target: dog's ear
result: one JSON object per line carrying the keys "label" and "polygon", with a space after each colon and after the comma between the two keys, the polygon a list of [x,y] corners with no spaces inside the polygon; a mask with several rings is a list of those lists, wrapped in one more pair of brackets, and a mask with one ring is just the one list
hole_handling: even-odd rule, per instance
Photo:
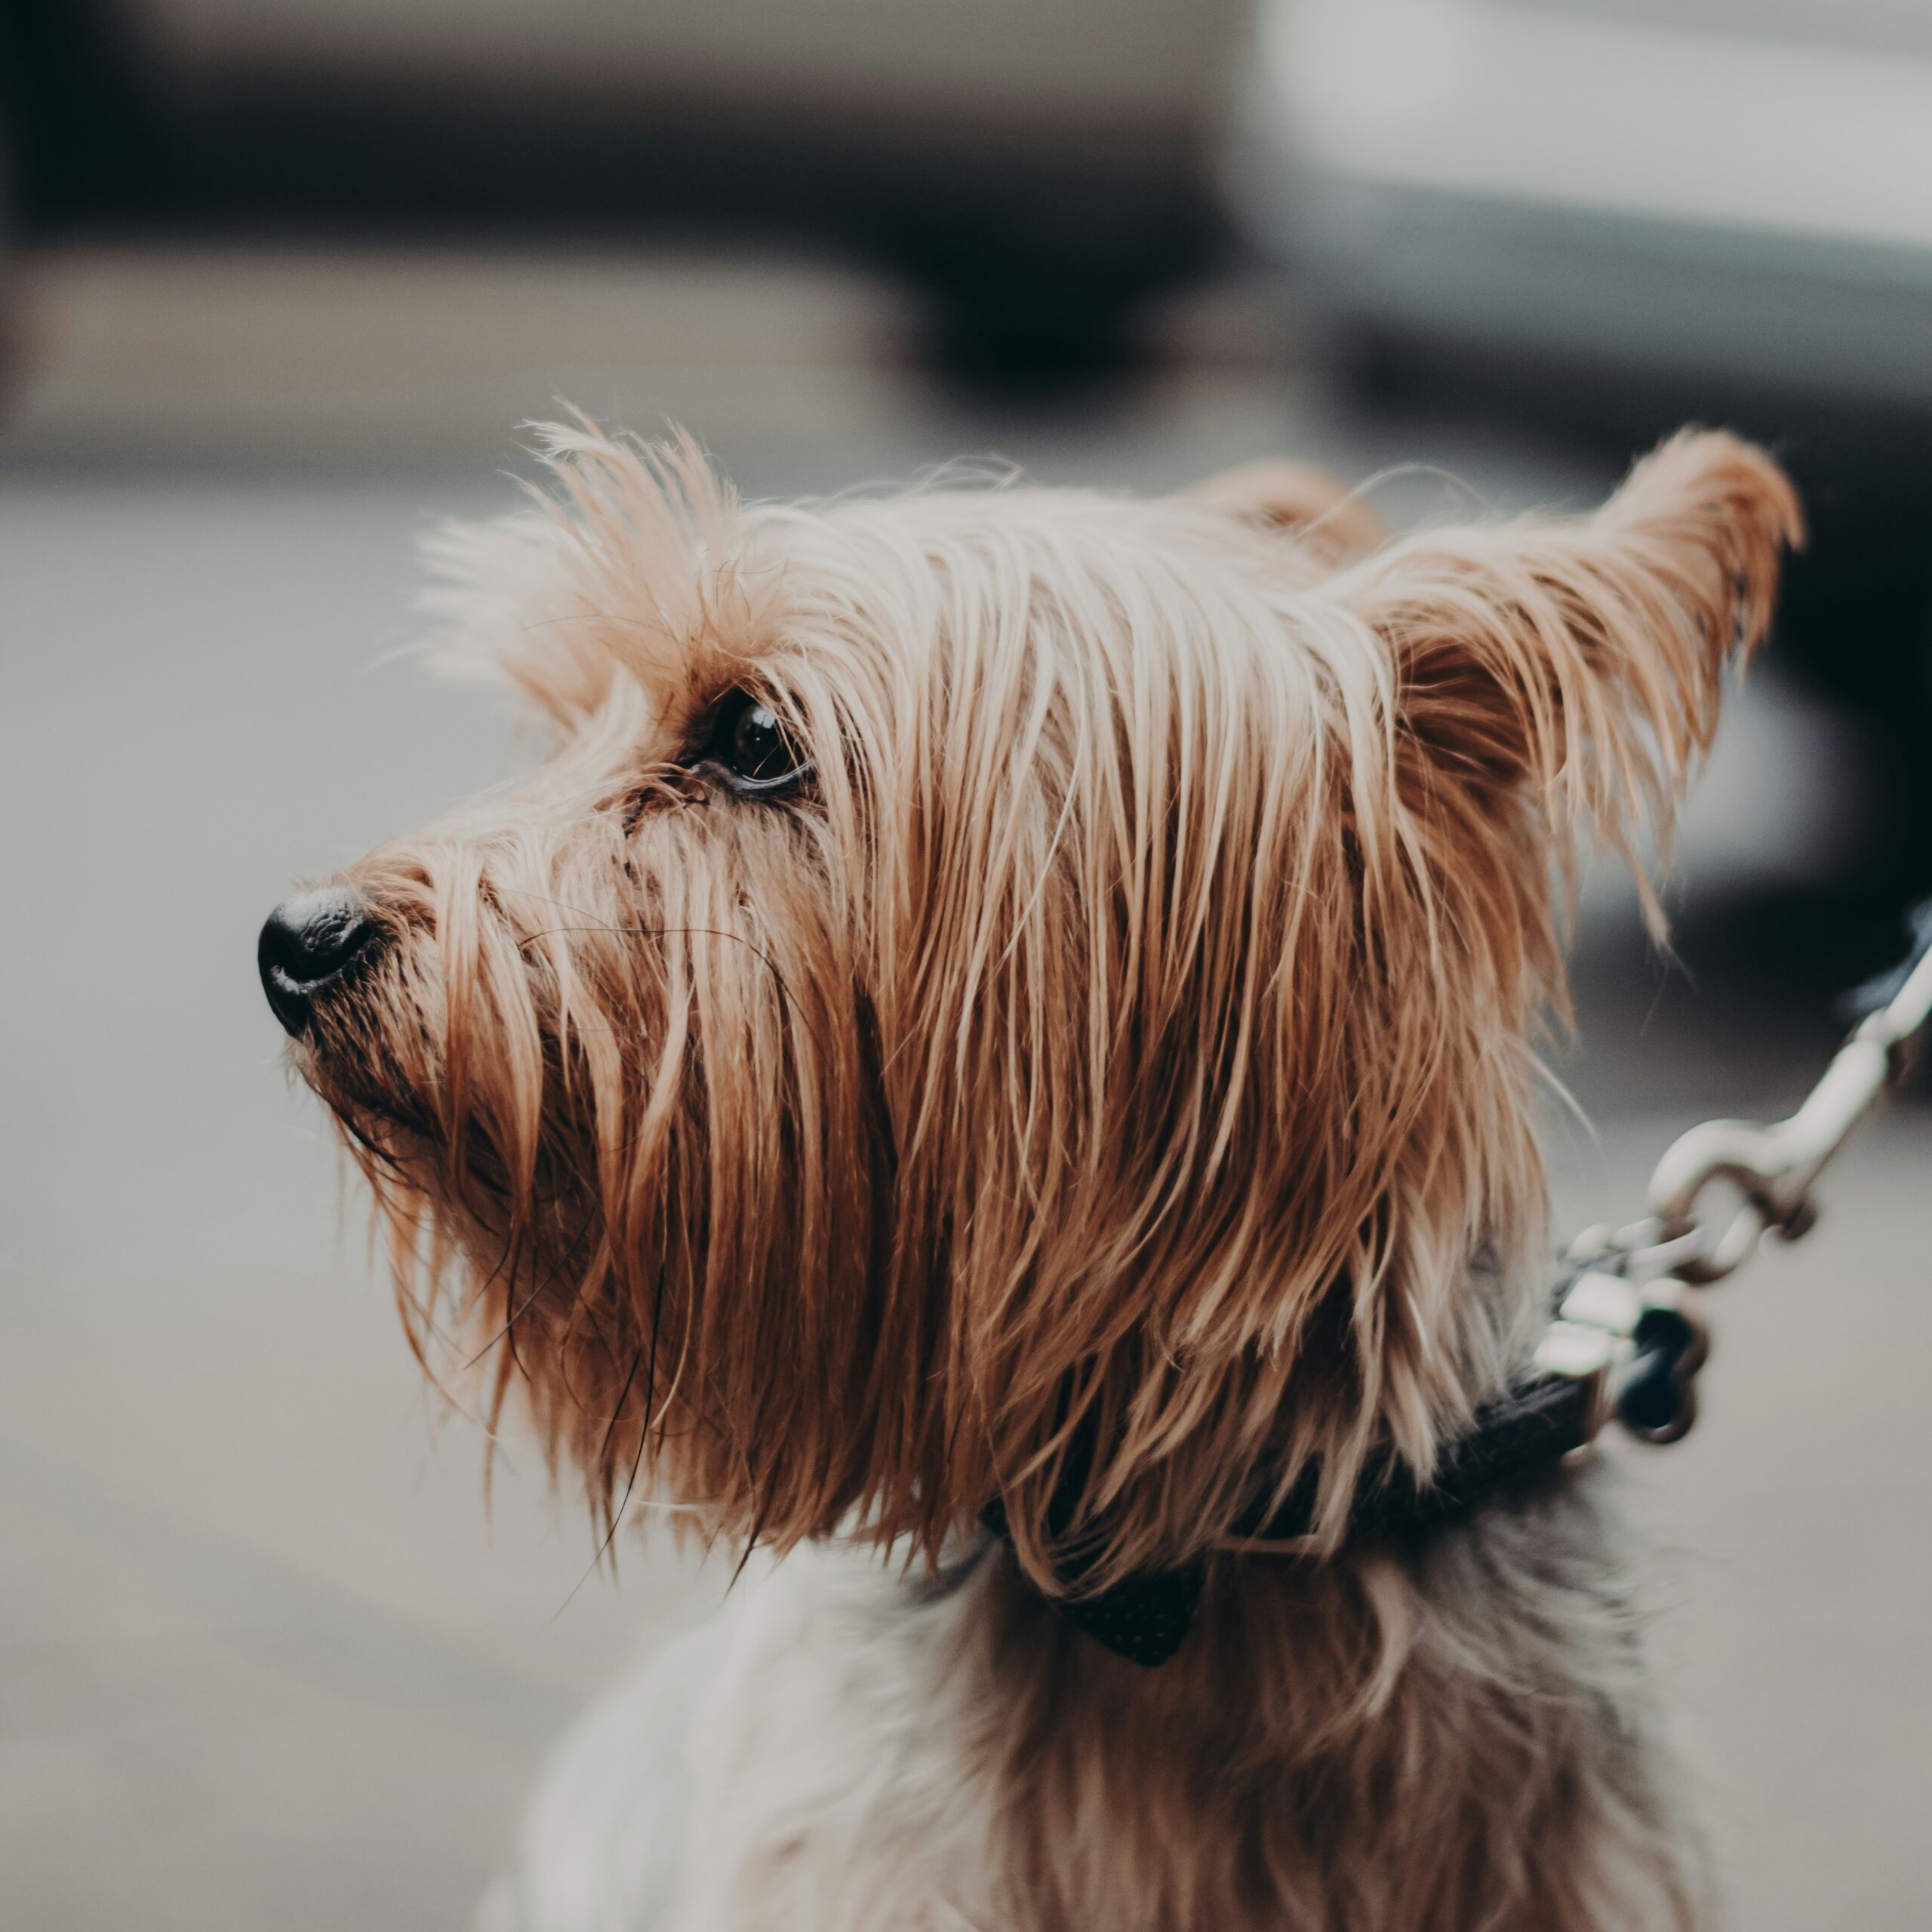
{"label": "dog's ear", "polygon": [[1595,515],[1572,521],[1537,520],[1404,540],[1333,583],[1332,590],[1377,633],[1394,663],[1398,776],[1416,820],[1452,840],[1460,824],[1473,842],[1527,807],[1564,849],[1574,829],[1594,833],[1635,862],[1646,826],[1666,848],[1675,808],[1715,731],[1725,663],[1756,648],[1770,626],[1783,551],[1803,541],[1802,515],[1790,483],[1768,456],[1727,433],[1684,432],[1639,463],[1620,491]]}
{"label": "dog's ear", "polygon": [[1183,491],[1182,500],[1255,527],[1292,532],[1329,561],[1339,564],[1365,555],[1384,540],[1387,533],[1381,519],[1367,503],[1321,468],[1290,460],[1271,459],[1251,463],[1218,474]]}

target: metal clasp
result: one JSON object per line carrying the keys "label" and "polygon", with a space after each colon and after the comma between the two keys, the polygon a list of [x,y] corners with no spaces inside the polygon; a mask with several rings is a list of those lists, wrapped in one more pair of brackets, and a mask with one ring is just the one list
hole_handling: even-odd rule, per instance
{"label": "metal clasp", "polygon": [[1675,1441],[1690,1431],[1696,1414],[1695,1377],[1708,1355],[1708,1335],[1688,1290],[1667,1275],[1641,1284],[1626,1272],[1589,1267],[1575,1275],[1559,1297],[1555,1318],[1544,1334],[1534,1360],[1540,1372],[1589,1384],[1587,1436],[1592,1441],[1613,1415],[1638,1439],[1656,1444]]}
{"label": "metal clasp", "polygon": [[[1903,1072],[1908,1049],[1932,1014],[1932,950],[1917,958],[1895,995],[1858,1026],[1798,1111],[1770,1126],[1732,1120],[1706,1122],[1689,1130],[1665,1153],[1652,1175],[1649,1201],[1663,1241],[1702,1229],[1702,1239],[1672,1265],[1671,1272],[1684,1281],[1704,1285],[1722,1279],[1747,1260],[1767,1231],[1794,1240],[1808,1231],[1817,1216],[1810,1192],[1818,1177],[1884,1091]],[[1707,1188],[1728,1182],[1743,1196],[1741,1205],[1721,1225],[1701,1222],[1698,1205]]]}
{"label": "metal clasp", "polygon": [[[1902,967],[1854,998],[1869,1010],[1802,1105],[1788,1118],[1767,1125],[1733,1120],[1705,1122],[1682,1134],[1656,1166],[1650,1185],[1651,1216],[1620,1228],[1593,1227],[1577,1236],[1564,1256],[1567,1278],[1534,1360],[1540,1372],[1589,1384],[1589,1436],[1613,1414],[1629,1432],[1649,1443],[1674,1441],[1688,1432],[1696,1416],[1695,1378],[1709,1352],[1697,1290],[1726,1278],[1749,1258],[1767,1231],[1795,1240],[1817,1220],[1811,1191],[1820,1174],[1886,1090],[1904,1075],[1911,1052],[1932,1013],[1932,900],[1911,915],[1915,943]],[[1736,1189],[1742,1201],[1727,1214],[1705,1208],[1706,1192],[1722,1183]]]}

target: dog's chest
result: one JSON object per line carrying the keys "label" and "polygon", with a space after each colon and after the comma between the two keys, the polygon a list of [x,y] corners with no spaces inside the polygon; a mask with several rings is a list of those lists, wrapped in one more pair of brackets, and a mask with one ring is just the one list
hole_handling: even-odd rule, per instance
{"label": "dog's chest", "polygon": [[1331,1575],[1258,1565],[1223,1577],[1184,1654],[1151,1672],[1102,1651],[1020,1586],[1009,1558],[992,1550],[946,1590],[922,1592],[868,1558],[808,1547],[734,1593],[722,1614],[603,1700],[568,1742],[538,1795],[517,1872],[494,1898],[482,1932],[1272,1932],[1291,1924],[1350,1932],[1603,1932],[1610,1925],[1688,1926],[1696,1890],[1635,1659],[1619,1564],[1597,1509],[1568,1485],[1447,1534],[1420,1572],[1380,1557]]}
{"label": "dog's chest", "polygon": [[735,1592],[721,1614],[606,1695],[561,1746],[531,1808],[517,1869],[485,1909],[485,1932],[860,1932],[985,1924],[989,1807],[968,1771],[957,1704],[944,1681],[960,1608],[957,1598],[909,1607],[906,1589],[873,1563],[809,1549]]}

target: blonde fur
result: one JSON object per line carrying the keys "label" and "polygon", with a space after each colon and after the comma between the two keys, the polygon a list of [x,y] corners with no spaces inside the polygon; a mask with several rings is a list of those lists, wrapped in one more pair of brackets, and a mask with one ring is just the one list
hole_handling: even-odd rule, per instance
{"label": "blonde fur", "polygon": [[[1159,503],[1016,488],[928,491],[823,509],[741,506],[688,442],[645,448],[578,426],[549,433],[550,488],[509,521],[442,537],[435,608],[453,653],[521,689],[558,738],[540,771],[351,872],[385,933],[371,968],[318,1007],[300,1062],[346,1128],[390,1229],[404,1315],[426,1361],[442,1316],[587,1488],[608,1529],[640,1480],[737,1549],[842,1537],[937,1567],[998,1498],[1014,1554],[980,1552],[922,1623],[879,1578],[906,1630],[903,1690],[937,1717],[943,1791],[977,1790],[971,1896],[896,1917],[731,1912],[699,1924],[1566,1927],[1689,1921],[1625,1671],[1620,1588],[1587,1497],[1485,1521],[1407,1565],[1344,1550],[1349,1503],[1369,1457],[1389,1452],[1420,1474],[1520,1366],[1543,1287],[1544,1186],[1531,1102],[1535,1029],[1563,995],[1558,941],[1579,835],[1635,854],[1669,820],[1716,724],[1724,663],[1762,637],[1798,507],[1766,458],[1721,434],[1669,442],[1598,513],[1383,540],[1372,522],[1270,471]],[[1205,1632],[1151,1679],[1060,1629],[1035,1595],[1189,1561],[1313,1468],[1324,1564],[1217,1566]],[[694,760],[720,701],[742,691],[772,706],[813,766],[795,793],[743,798]]]}

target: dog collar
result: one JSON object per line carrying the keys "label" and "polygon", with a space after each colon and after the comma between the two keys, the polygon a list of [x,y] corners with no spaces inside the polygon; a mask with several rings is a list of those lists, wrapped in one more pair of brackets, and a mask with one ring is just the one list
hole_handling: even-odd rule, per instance
{"label": "dog collar", "polygon": [[[1540,1374],[1478,1413],[1472,1428],[1449,1450],[1429,1482],[1419,1482],[1404,1466],[1384,1460],[1364,1474],[1350,1513],[1350,1543],[1407,1543],[1466,1515],[1494,1496],[1525,1486],[1591,1441],[1599,1423],[1598,1392],[1586,1379]],[[1063,1570],[1066,1592],[1048,1599],[1069,1623],[1117,1654],[1145,1667],[1162,1664],[1177,1651],[1191,1627],[1205,1580],[1204,1558],[1173,1570],[1134,1574],[1100,1591],[1083,1592],[1077,1564]],[[1311,1466],[1278,1508],[1240,1522],[1230,1547],[1295,1545],[1313,1534],[1319,1472]],[[1076,1485],[1049,1510],[1049,1527],[1063,1531],[1072,1515]],[[996,1500],[983,1513],[987,1527],[1010,1541],[1004,1507]]]}

